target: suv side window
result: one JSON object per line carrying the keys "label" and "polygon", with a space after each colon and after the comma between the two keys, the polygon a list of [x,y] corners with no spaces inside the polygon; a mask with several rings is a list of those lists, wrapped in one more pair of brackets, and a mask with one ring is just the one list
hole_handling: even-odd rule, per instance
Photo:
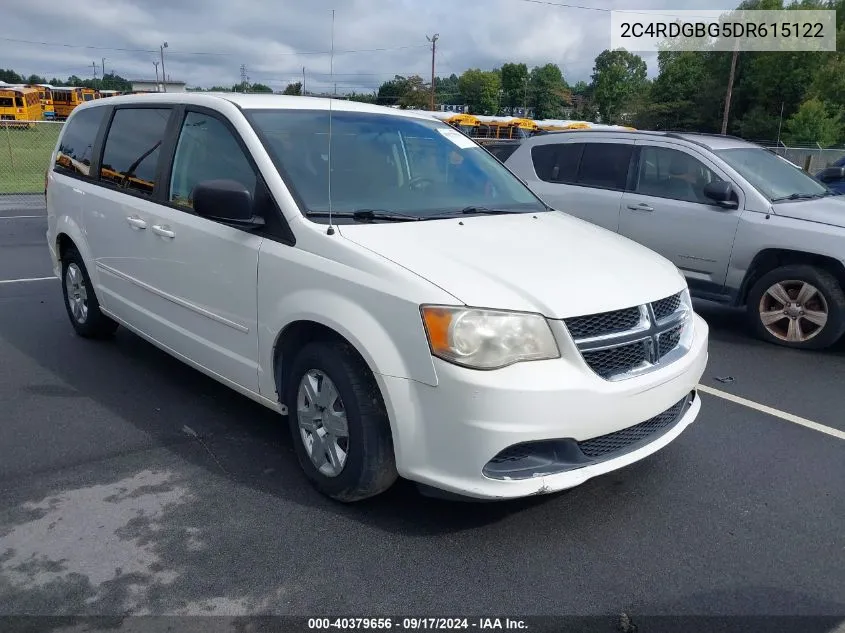
{"label": "suv side window", "polygon": [[704,188],[708,183],[721,180],[716,174],[694,157],[680,150],[654,146],[642,146],[640,155],[638,175],[635,190],[639,194],[672,199],[681,201],[710,204],[703,192]]}
{"label": "suv side window", "polygon": [[94,144],[106,111],[104,107],[96,107],[79,111],[66,123],[58,150],[55,164],[53,169],[58,173],[86,178],[91,178],[90,169]]}
{"label": "suv side window", "polygon": [[116,110],[107,136],[100,172],[101,179],[137,194],[151,196],[155,188],[160,151],[171,112],[171,108],[121,108]]}
{"label": "suv side window", "polygon": [[189,111],[185,117],[180,131],[173,163],[168,202],[192,209],[192,193],[197,184],[205,180],[223,179],[234,180],[242,184],[255,196],[257,181],[257,175],[232,133],[222,121],[213,116],[203,113]]}
{"label": "suv side window", "polygon": [[532,148],[531,153],[536,174],[543,181],[555,183],[575,183],[584,145],[583,143],[561,143],[559,144],[550,144],[538,145]]}
{"label": "suv side window", "polygon": [[634,145],[617,143],[586,143],[578,172],[577,184],[591,187],[621,190],[626,188],[631,157],[634,149]]}

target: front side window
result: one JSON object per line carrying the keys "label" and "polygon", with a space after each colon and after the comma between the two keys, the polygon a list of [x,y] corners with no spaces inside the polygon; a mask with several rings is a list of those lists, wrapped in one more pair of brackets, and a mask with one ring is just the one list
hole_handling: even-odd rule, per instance
{"label": "front side window", "polygon": [[107,137],[100,172],[101,179],[141,195],[152,195],[155,187],[156,172],[165,131],[171,111],[167,108],[125,108],[116,110]]}
{"label": "front side window", "polygon": [[59,146],[54,170],[61,173],[86,177],[90,176],[90,168],[94,143],[105,114],[105,108],[89,108],[75,113],[65,125]]}
{"label": "front side window", "polygon": [[792,199],[807,199],[829,195],[830,191],[827,187],[808,175],[804,171],[761,147],[746,147],[720,150],[714,152],[747,180],[750,184],[771,201],[780,201]]}
{"label": "front side window", "polygon": [[711,202],[704,194],[704,189],[707,184],[721,179],[697,159],[679,150],[653,146],[646,146],[641,148],[638,175],[635,191],[640,194],[666,198],[682,201],[706,204]]}
{"label": "front side window", "polygon": [[555,144],[544,144],[533,147],[531,151],[535,172],[541,180],[554,183],[575,183],[584,145],[580,143],[559,143]]}
{"label": "front side window", "polygon": [[491,154],[441,121],[395,115],[340,111],[331,114],[331,143],[329,143],[329,111],[267,110],[247,113],[249,120],[259,134],[276,166],[299,199],[306,212],[326,212],[329,208],[329,182],[331,186],[331,209],[336,212],[374,211],[395,213],[423,218],[456,214],[472,206],[507,212],[538,212],[546,210],[545,206]]}
{"label": "front side window", "polygon": [[218,119],[209,115],[190,111],[186,116],[181,129],[174,160],[168,200],[173,203],[192,208],[192,193],[196,185],[204,181],[220,179],[235,180],[255,195],[257,176],[235,138],[226,126]]}
{"label": "front side window", "polygon": [[15,103],[17,107],[22,108],[24,104],[23,101],[24,100],[20,97],[15,97]]}

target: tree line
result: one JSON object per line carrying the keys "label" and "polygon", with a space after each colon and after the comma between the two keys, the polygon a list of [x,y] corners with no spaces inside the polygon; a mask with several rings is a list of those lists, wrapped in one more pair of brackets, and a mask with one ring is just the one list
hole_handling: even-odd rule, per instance
{"label": "tree line", "polygon": [[[732,59],[732,52],[664,50],[657,54],[657,75],[650,80],[644,58],[623,49],[602,51],[595,59],[590,80],[569,84],[558,65],[551,63],[531,68],[526,63],[509,62],[489,71],[473,67],[460,74],[433,78],[437,104],[466,106],[471,114],[506,115],[526,110],[536,119],[571,119],[630,125],[642,129],[720,132]],[[845,0],[799,0],[787,6],[783,0],[746,0],[737,9],[836,9],[837,52],[740,52],[737,57],[727,132],[747,139],[829,147],[845,142]],[[431,84],[421,77],[396,75],[371,93],[345,93],[340,98],[398,107],[424,109],[430,106]],[[130,82],[112,73],[101,79],[82,79],[73,75],[64,81],[33,76],[25,77],[8,70],[0,72],[0,79],[9,83],[44,83],[82,86],[101,89],[131,90]],[[211,87],[212,91],[274,92],[269,86],[258,83]],[[288,84],[282,94],[303,95],[301,82]]]}

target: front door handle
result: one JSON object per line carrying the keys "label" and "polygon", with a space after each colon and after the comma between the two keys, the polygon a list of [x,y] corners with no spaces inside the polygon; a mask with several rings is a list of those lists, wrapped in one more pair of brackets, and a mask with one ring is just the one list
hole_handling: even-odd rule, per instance
{"label": "front door handle", "polygon": [[645,203],[640,203],[636,205],[627,205],[628,209],[636,211],[653,212],[654,208]]}
{"label": "front door handle", "polygon": [[133,228],[138,229],[146,229],[147,225],[146,221],[139,217],[135,215],[136,216],[130,216],[125,219]]}
{"label": "front door handle", "polygon": [[175,233],[166,226],[162,225],[153,225],[152,229],[154,233],[163,237],[170,238],[175,238]]}

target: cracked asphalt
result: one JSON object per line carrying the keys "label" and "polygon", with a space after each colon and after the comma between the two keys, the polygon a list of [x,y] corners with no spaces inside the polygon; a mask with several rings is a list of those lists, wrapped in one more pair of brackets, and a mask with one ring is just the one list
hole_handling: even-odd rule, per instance
{"label": "cracked asphalt", "polygon": [[[300,474],[288,435],[277,416],[194,371],[122,329],[111,342],[88,342],[75,336],[64,312],[58,279],[0,285],[0,615],[291,614],[299,615],[494,614],[547,615],[814,615],[845,616],[845,441],[707,394],[698,421],[668,447],[644,461],[561,494],[508,503],[468,504],[430,500],[405,482],[378,499],[347,507],[317,495]],[[750,339],[737,314],[702,304],[698,309],[711,325],[711,360],[703,383],[844,431],[842,379],[845,374],[845,345],[828,352],[798,353]],[[0,279],[37,278],[52,275],[44,238],[46,218],[2,219],[14,215],[43,215],[43,209],[16,210],[0,208]]]}

